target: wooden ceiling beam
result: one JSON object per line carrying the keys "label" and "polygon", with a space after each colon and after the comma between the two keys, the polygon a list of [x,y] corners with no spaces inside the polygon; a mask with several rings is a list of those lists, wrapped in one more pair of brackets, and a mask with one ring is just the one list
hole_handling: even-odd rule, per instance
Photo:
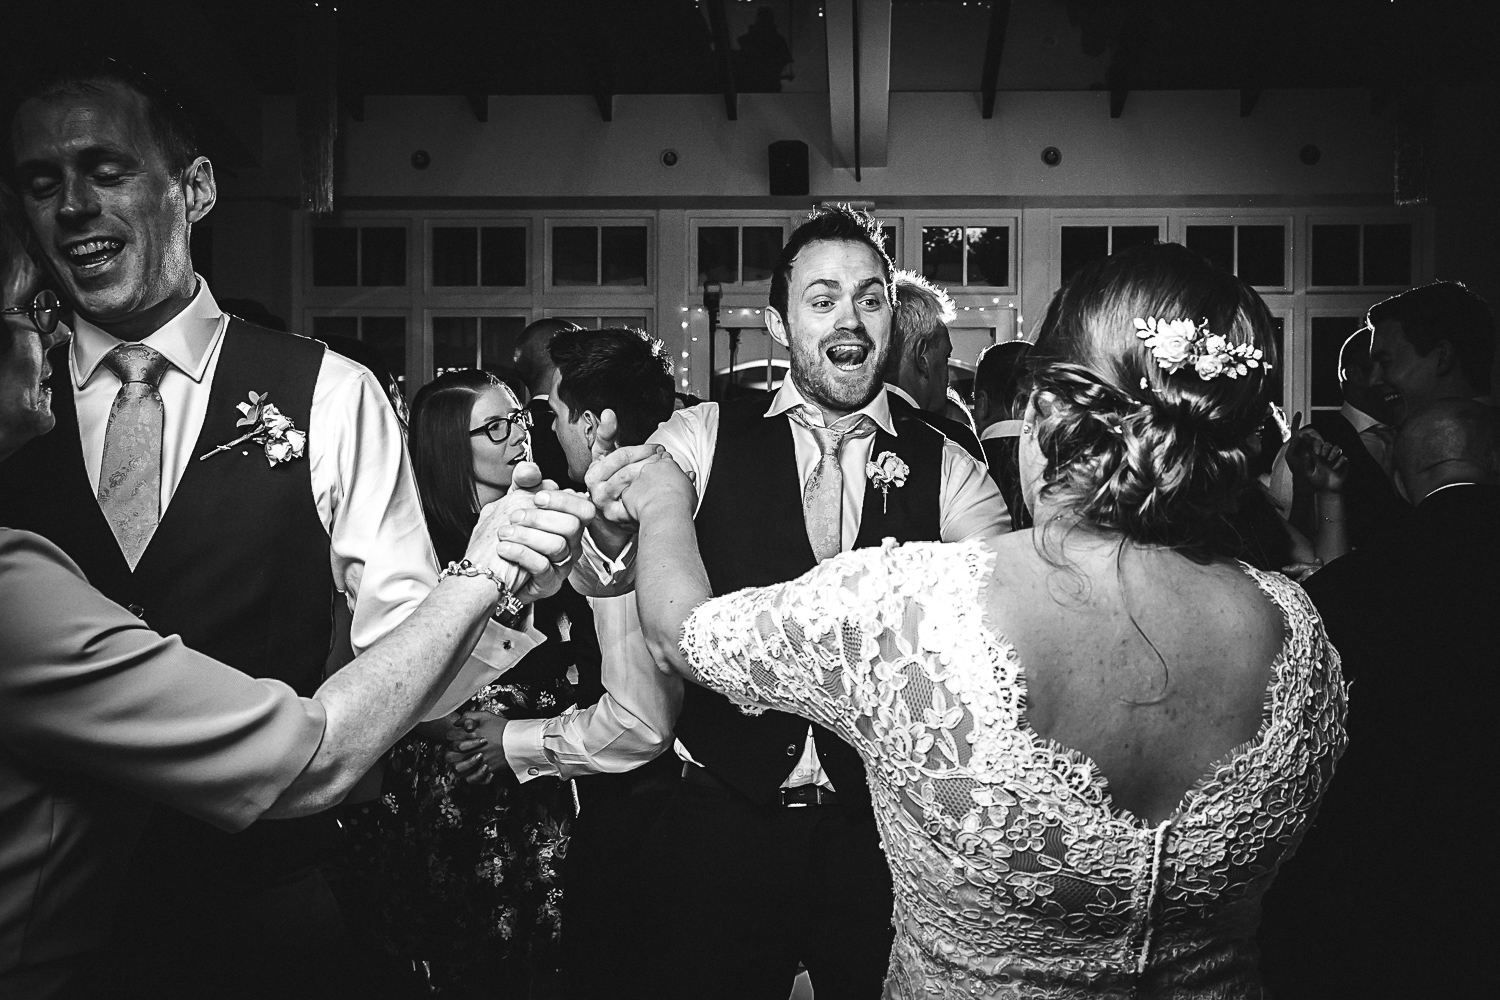
{"label": "wooden ceiling beam", "polygon": [[737,90],[733,70],[732,55],[724,0],[706,0],[705,7],[711,31],[712,42],[718,62],[727,118],[732,121],[737,120]]}
{"label": "wooden ceiling beam", "polygon": [[987,120],[993,117],[997,93],[998,79],[1007,32],[1011,6],[1010,0],[993,0],[981,82],[982,102],[982,117]]}

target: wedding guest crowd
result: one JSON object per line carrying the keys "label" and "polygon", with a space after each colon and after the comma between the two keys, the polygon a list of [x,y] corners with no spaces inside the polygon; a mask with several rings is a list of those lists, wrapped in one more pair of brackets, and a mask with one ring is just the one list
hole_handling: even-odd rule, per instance
{"label": "wedding guest crowd", "polygon": [[719,402],[678,395],[668,351],[650,332],[541,319],[520,333],[510,368],[450,370],[406,396],[363,343],[325,343],[229,314],[193,267],[189,237],[217,200],[215,175],[178,103],[125,65],[106,60],[32,80],[8,131],[10,180],[0,206],[0,997],[250,998],[563,996],[783,1000],[804,971],[819,999],[1002,995],[1236,997],[1276,996],[1466,995],[1483,987],[1486,925],[1453,897],[1487,890],[1484,738],[1500,589],[1500,419],[1489,395],[1496,326],[1487,305],[1460,284],[1437,281],[1378,302],[1338,355],[1342,411],[1289,423],[1269,399],[1282,377],[1271,313],[1252,287],[1175,243],[1137,247],[1083,266],[1055,293],[1034,341],[991,345],[977,361],[971,406],[949,383],[955,304],[944,288],[892,264],[878,223],[847,205],[818,209],[790,233],[772,271],[763,323],[791,360],[780,387]]}

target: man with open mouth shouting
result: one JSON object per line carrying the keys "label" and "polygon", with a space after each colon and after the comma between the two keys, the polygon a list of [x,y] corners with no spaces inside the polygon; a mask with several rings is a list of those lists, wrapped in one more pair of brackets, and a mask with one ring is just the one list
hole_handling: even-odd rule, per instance
{"label": "man with open mouth shouting", "polygon": [[[910,412],[894,414],[881,378],[892,337],[892,267],[873,219],[842,206],[819,212],[792,233],[775,268],[765,320],[768,334],[791,351],[791,374],[773,397],[705,404],[677,412],[644,446],[618,449],[591,468],[587,479],[604,518],[573,581],[581,587],[628,589],[631,525],[617,500],[641,461],[663,447],[695,478],[699,500],[694,523],[714,594],[792,580],[832,554],[890,539],[955,541],[1008,531],[1009,513],[983,465]],[[681,788],[653,830],[642,861],[656,923],[648,960],[650,996],[785,998],[800,962],[810,972],[818,998],[876,998],[881,992],[892,939],[892,884],[879,845],[862,764],[853,750],[826,729],[785,713],[744,714],[722,696],[689,684],[676,728],[678,754],[686,760]]]}
{"label": "man with open mouth shouting", "polygon": [[[359,654],[408,617],[439,578],[400,428],[381,386],[368,370],[305,338],[264,330],[223,313],[190,261],[190,229],[210,212],[217,196],[213,167],[198,151],[187,114],[151,81],[107,59],[34,83],[11,123],[11,150],[25,219],[76,317],[71,344],[51,354],[55,432],[25,444],[8,463],[0,524],[40,533],[66,552],[99,590],[163,633],[255,677],[281,680],[306,697],[320,685],[330,644],[332,601],[346,600],[352,612],[351,645]],[[171,810],[158,810],[138,847],[114,965],[114,996],[335,996],[348,987],[342,919],[316,864],[338,829],[329,814],[253,826],[235,838]],[[533,629],[490,624],[462,673],[427,716],[441,718],[511,665],[541,639]],[[525,578],[512,575],[503,586],[524,592]]]}

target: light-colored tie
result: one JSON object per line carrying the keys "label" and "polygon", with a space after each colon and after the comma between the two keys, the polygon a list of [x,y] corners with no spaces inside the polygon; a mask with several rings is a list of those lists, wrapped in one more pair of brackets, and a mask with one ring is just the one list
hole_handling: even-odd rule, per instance
{"label": "light-colored tie", "polygon": [[821,454],[803,490],[804,517],[808,538],[818,562],[840,553],[842,546],[843,477],[838,454],[845,440],[873,435],[877,427],[868,416],[862,414],[851,420],[844,418],[827,427],[813,423],[798,409],[791,414],[793,420],[813,434]]}
{"label": "light-colored tie", "polygon": [[112,349],[102,362],[122,383],[113,402],[107,425],[99,477],[98,500],[130,568],[134,570],[159,523],[163,426],[163,403],[157,388],[170,362],[156,350],[139,343],[123,343]]}

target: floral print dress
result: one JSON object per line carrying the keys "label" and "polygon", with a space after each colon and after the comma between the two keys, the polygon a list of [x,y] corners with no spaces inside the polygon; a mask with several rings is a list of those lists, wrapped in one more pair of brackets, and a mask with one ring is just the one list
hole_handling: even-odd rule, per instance
{"label": "floral print dress", "polygon": [[[481,786],[455,778],[443,757],[447,745],[409,736],[395,746],[388,759],[381,797],[349,820],[351,847],[344,877],[361,882],[361,895],[377,908],[365,916],[381,948],[395,959],[413,963],[438,990],[462,984],[522,981],[533,972],[558,969],[562,885],[560,871],[566,850],[572,805],[566,786],[551,777],[520,784],[507,772]],[[539,718],[558,714],[573,701],[571,685],[560,677],[554,681],[490,685],[461,709],[492,711],[508,718]]]}

